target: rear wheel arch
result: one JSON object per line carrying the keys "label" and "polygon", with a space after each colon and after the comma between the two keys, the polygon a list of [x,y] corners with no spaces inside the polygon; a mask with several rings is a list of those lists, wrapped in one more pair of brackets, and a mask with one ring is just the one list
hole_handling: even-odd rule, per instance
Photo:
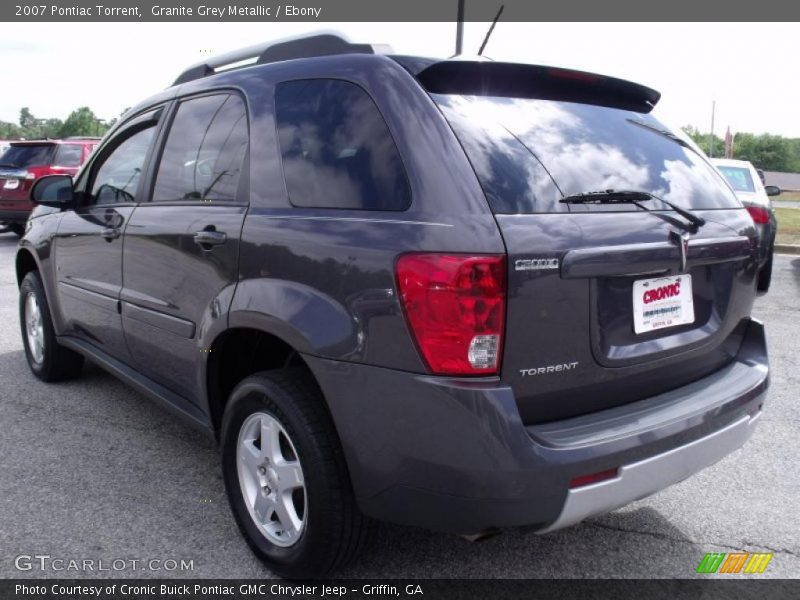
{"label": "rear wheel arch", "polygon": [[28,248],[23,248],[18,251],[15,262],[17,282],[18,286],[20,285],[27,274],[32,271],[40,271],[38,263],[33,253]]}
{"label": "rear wheel arch", "polygon": [[215,436],[219,440],[223,417],[227,403],[234,388],[247,377],[259,372],[292,367],[296,371],[304,372],[314,386],[319,387],[318,381],[298,351],[290,344],[280,337],[264,330],[253,328],[232,328],[221,332],[209,347],[209,354],[206,366],[206,387],[209,416]]}

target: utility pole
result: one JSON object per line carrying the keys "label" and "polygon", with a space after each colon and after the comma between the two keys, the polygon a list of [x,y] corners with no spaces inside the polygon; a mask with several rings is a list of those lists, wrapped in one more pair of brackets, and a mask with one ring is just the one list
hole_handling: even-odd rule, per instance
{"label": "utility pole", "polygon": [[457,21],[455,55],[459,55],[462,54],[463,42],[464,8],[465,0],[458,0]]}
{"label": "utility pole", "polygon": [[713,157],[714,143],[714,128],[715,106],[715,100],[712,100],[711,126],[711,132],[709,142],[709,157]]}

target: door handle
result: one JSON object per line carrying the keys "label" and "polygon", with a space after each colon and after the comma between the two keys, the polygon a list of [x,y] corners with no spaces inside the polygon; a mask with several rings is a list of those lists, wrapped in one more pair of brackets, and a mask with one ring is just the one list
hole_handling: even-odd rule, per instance
{"label": "door handle", "polygon": [[227,235],[223,232],[205,229],[194,233],[194,242],[205,249],[208,249],[212,246],[224,244],[227,239]]}
{"label": "door handle", "polygon": [[120,237],[121,234],[119,229],[115,228],[107,228],[102,231],[100,235],[104,238],[109,242]]}

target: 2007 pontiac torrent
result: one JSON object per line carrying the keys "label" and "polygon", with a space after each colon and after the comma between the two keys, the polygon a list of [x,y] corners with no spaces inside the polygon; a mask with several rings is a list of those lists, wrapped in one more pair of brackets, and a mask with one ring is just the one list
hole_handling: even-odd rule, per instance
{"label": "2007 pontiac torrent", "polygon": [[[86,357],[215,436],[220,446],[225,483],[233,513],[247,542],[272,570],[284,576],[323,576],[347,563],[363,546],[373,518],[471,536],[523,524],[547,532],[624,505],[686,478],[744,445],[761,413],[769,378],[764,327],[751,317],[758,274],[756,232],[751,216],[700,150],[651,115],[660,93],[641,85],[591,73],[522,64],[397,56],[329,34],[251,48],[196,65],[182,73],[173,86],[131,109],[108,134],[77,177],[45,176],[31,191],[36,207],[17,254],[22,336],[29,366],[38,378],[51,382],[77,376]],[[250,56],[254,65],[224,69]]]}

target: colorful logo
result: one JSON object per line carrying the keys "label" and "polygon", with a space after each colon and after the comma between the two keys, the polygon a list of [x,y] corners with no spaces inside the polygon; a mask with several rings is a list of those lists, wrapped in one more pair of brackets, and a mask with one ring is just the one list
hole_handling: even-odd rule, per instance
{"label": "colorful logo", "polygon": [[771,553],[706,553],[695,572],[703,574],[720,573],[735,573],[754,574],[763,573],[774,555]]}

